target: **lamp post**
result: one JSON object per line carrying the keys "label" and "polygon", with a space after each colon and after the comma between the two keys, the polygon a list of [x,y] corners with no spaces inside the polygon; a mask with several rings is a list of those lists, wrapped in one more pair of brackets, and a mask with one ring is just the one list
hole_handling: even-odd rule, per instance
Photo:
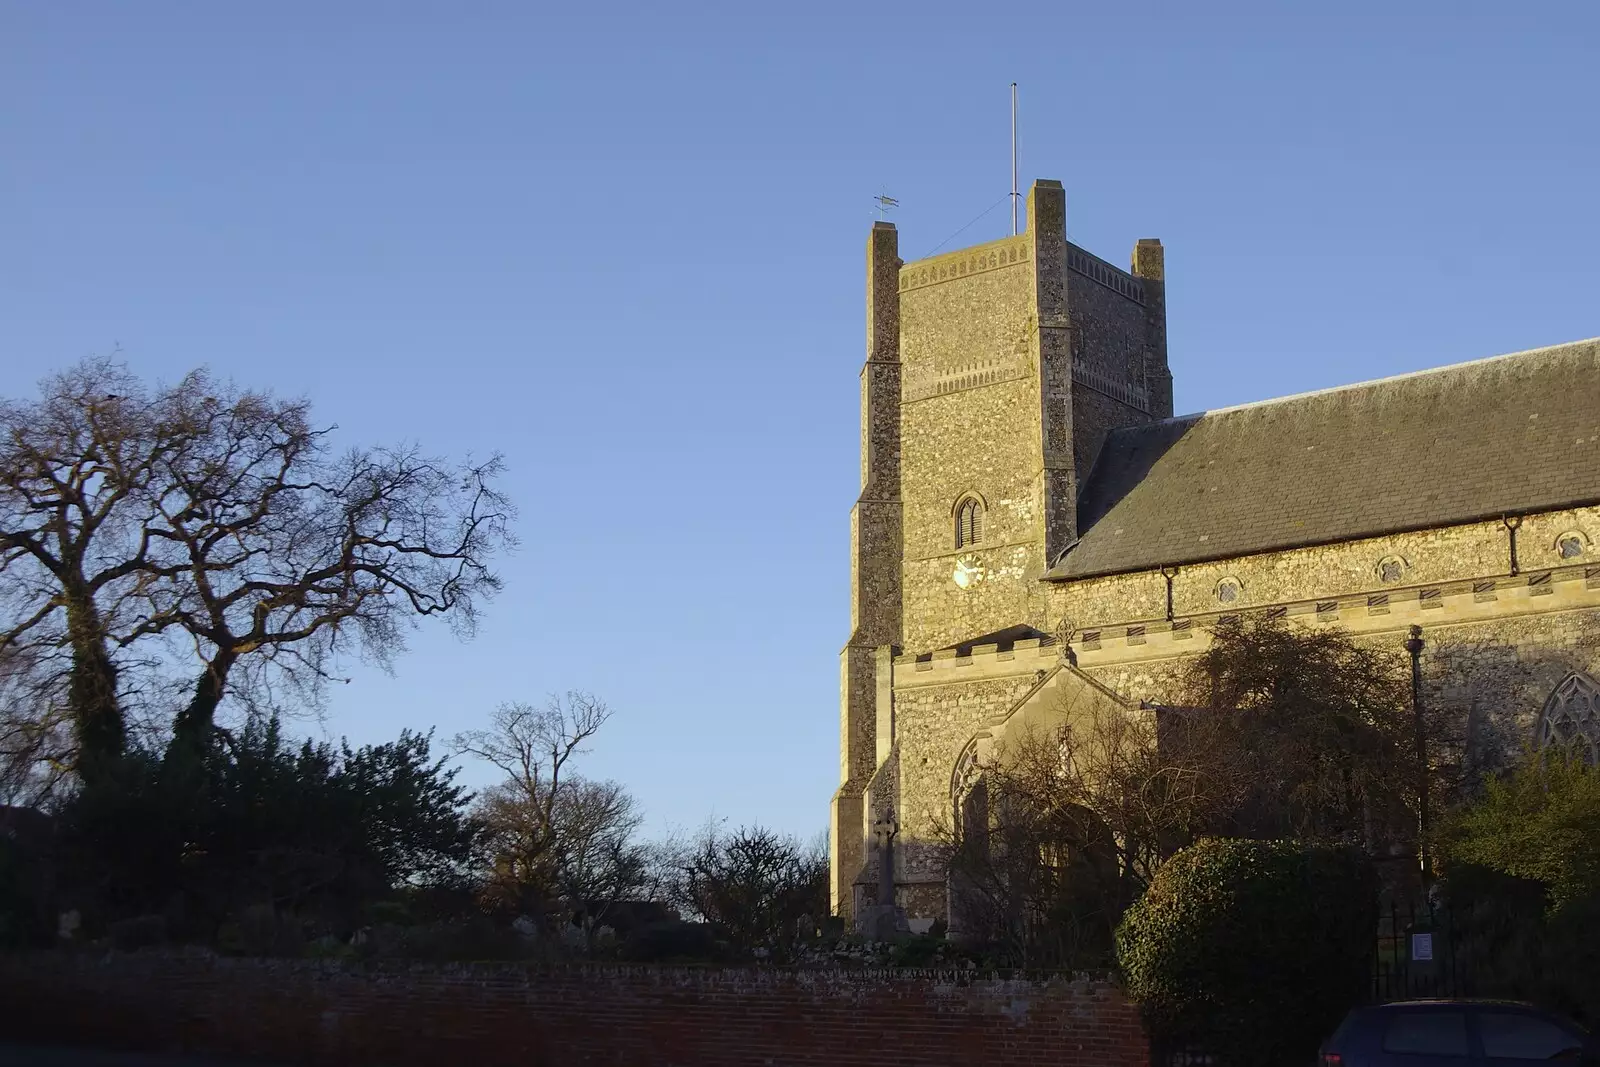
{"label": "lamp post", "polygon": [[1428,846],[1429,820],[1429,786],[1420,656],[1425,646],[1420,625],[1412,625],[1405,646],[1411,658],[1412,702],[1413,707],[1415,756],[1417,763],[1418,811],[1418,848],[1419,868],[1425,887],[1432,875]]}

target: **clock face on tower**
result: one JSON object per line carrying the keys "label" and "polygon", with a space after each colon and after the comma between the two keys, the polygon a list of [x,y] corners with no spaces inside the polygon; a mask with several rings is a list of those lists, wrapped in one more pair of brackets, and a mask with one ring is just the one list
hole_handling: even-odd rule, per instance
{"label": "clock face on tower", "polygon": [[958,587],[964,589],[968,588],[982,579],[984,573],[974,556],[962,556],[957,562],[952,576],[953,580]]}

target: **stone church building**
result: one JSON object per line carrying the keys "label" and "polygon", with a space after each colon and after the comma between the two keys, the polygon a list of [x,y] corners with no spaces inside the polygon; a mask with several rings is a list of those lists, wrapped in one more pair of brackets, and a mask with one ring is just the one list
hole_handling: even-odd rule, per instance
{"label": "stone church building", "polygon": [[877,824],[894,825],[894,896],[918,929],[946,912],[945,875],[929,850],[985,756],[1020,726],[1049,726],[1062,708],[1161,702],[1176,664],[1207,646],[1210,628],[1226,614],[1276,614],[1309,626],[1340,626],[1364,641],[1401,648],[1412,625],[1422,626],[1428,692],[1467,708],[1469,743],[1514,748],[1550,735],[1600,742],[1600,340],[1583,341],[1175,419],[1167,354],[1163,246],[1140,239],[1126,271],[1066,241],[1064,188],[1041,180],[1028,193],[1026,233],[910,263],[900,261],[895,227],[875,223],[867,247],[867,355],[861,374],[861,492],[851,514],[851,630],[841,661],[841,784],[831,804],[832,905],[846,917],[878,901]]}

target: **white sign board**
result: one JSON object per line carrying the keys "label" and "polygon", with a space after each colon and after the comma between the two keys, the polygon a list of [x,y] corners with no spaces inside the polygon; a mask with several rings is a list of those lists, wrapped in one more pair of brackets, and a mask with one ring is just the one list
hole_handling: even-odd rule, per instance
{"label": "white sign board", "polygon": [[1411,937],[1411,960],[1416,961],[1433,961],[1433,933],[1413,933]]}

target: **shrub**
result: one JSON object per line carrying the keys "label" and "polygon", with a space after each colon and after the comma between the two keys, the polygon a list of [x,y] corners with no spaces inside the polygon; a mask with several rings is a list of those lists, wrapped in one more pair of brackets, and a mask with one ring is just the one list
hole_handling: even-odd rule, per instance
{"label": "shrub", "polygon": [[[483,914],[407,925],[376,925],[359,931],[348,946],[355,958],[371,960],[400,960],[435,963],[529,960],[538,956],[537,946],[531,946],[513,930]],[[332,950],[335,954],[346,955],[342,950]]]}
{"label": "shrub", "polygon": [[684,912],[709,924],[718,938],[743,955],[761,949],[783,959],[793,947],[802,918],[809,924],[828,912],[828,865],[826,849],[820,842],[808,845],[763,827],[743,827],[726,834],[713,824],[675,860],[675,891]]}
{"label": "shrub", "polygon": [[1297,842],[1207,839],[1181,851],[1158,870],[1144,896],[1127,913],[1117,932],[1118,957],[1130,996],[1139,1004],[1156,1041],[1199,1049],[1235,1066],[1307,1058],[1363,993],[1376,923],[1376,876],[1367,858],[1352,850],[1310,847]]}
{"label": "shrub", "polygon": [[714,930],[709,924],[674,920],[663,920],[640,926],[629,934],[620,947],[619,954],[622,959],[632,962],[713,962],[726,956],[726,945],[718,941]]}
{"label": "shrub", "polygon": [[134,749],[70,799],[62,814],[64,877],[99,931],[117,920],[169,912],[168,934],[178,941],[210,941],[226,923],[230,945],[280,944],[280,936],[256,937],[242,911],[271,900],[276,909],[321,931],[348,936],[365,904],[406,891],[449,886],[470,859],[476,827],[464,816],[469,794],[454,783],[455,772],[431,756],[429,736],[403,733],[397,741],[358,748],[286,740],[276,719],[251,718],[226,746],[217,746],[197,764],[162,759],[152,751]]}
{"label": "shrub", "polygon": [[167,925],[164,915],[152,914],[122,919],[108,925],[107,934],[113,948],[122,951],[131,951],[163,944],[167,939]]}
{"label": "shrub", "polygon": [[1479,994],[1540,1001],[1592,1024],[1600,1021],[1600,944],[1593,933],[1600,918],[1600,771],[1570,753],[1548,750],[1530,755],[1509,774],[1488,783],[1482,798],[1452,814],[1443,825],[1439,848],[1444,874],[1443,887],[1461,937],[1455,960]]}
{"label": "shrub", "polygon": [[304,946],[304,932],[302,924],[291,916],[280,913],[268,905],[250,905],[229,916],[219,927],[215,945],[224,954],[257,957],[295,957],[302,953]]}
{"label": "shrub", "polygon": [[1483,798],[1453,814],[1442,829],[1440,850],[1449,862],[1473,865],[1545,884],[1556,910],[1569,902],[1600,895],[1600,768],[1591,767],[1574,754],[1551,750],[1529,755],[1510,775],[1488,782]]}
{"label": "shrub", "polygon": [[1546,933],[1547,950],[1541,971],[1542,984],[1533,991],[1532,997],[1579,1019],[1592,1029],[1600,1025],[1600,940],[1594,933],[1600,926],[1600,897],[1591,896],[1570,902],[1547,920]]}
{"label": "shrub", "polygon": [[913,935],[893,945],[889,953],[890,966],[912,968],[926,968],[933,967],[944,962],[949,947],[947,941],[941,936],[934,936],[931,932],[926,934]]}
{"label": "shrub", "polygon": [[1600,917],[1600,901],[1586,898],[1570,901],[1558,910],[1550,910],[1548,887],[1542,882],[1514,877],[1485,867],[1460,865],[1450,867],[1442,887],[1456,937],[1453,963],[1473,994],[1538,1002],[1592,1024],[1600,1017],[1600,990],[1595,989],[1600,967],[1593,930]]}
{"label": "shrub", "polygon": [[53,938],[49,865],[37,845],[0,833],[0,947],[11,948],[49,944]]}

